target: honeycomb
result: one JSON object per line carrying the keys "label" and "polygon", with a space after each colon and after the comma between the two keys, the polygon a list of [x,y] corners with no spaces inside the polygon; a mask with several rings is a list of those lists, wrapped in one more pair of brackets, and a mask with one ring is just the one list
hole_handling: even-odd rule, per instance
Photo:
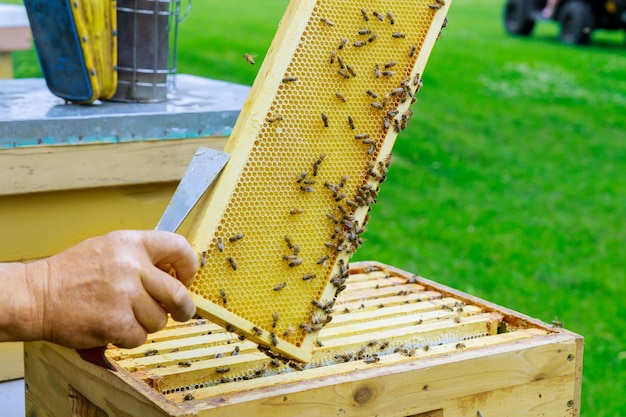
{"label": "honeycomb", "polygon": [[[469,350],[522,341],[547,335],[550,331],[493,310],[476,299],[468,298],[457,292],[450,292],[438,285],[432,286],[421,277],[373,261],[352,264],[346,290],[337,297],[333,321],[323,328],[314,347],[311,362],[304,364],[260,352],[259,346],[249,340],[240,340],[236,333],[226,331],[220,326],[206,319],[195,319],[185,323],[170,322],[166,328],[150,336],[144,345],[131,349],[109,348],[106,353],[116,366],[128,372],[131,377],[144,382],[172,402],[179,404],[218,398],[239,393],[249,397],[252,390],[349,373],[358,381],[356,373],[374,368],[417,361],[442,355],[451,356]],[[229,404],[229,400],[224,399],[213,404]]]}
{"label": "honeycomb", "polygon": [[200,314],[253,341],[265,345],[284,356],[306,362],[311,360],[312,350],[319,331],[332,320],[334,300],[345,287],[349,259],[361,243],[369,209],[376,201],[380,184],[386,177],[396,136],[408,124],[411,114],[409,107],[422,85],[421,76],[429,54],[444,23],[449,1],[437,0],[334,0],[294,1],[290,4],[225,150],[233,155],[224,171],[201,205],[187,235],[197,251],[201,266],[191,289]]}

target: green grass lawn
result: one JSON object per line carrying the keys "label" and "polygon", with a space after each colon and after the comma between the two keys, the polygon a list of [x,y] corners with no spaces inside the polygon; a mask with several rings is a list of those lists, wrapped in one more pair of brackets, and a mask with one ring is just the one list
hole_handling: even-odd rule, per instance
{"label": "green grass lawn", "polygon": [[[357,260],[373,259],[397,266],[548,322],[557,318],[569,329],[585,337],[583,416],[618,417],[626,414],[626,343],[621,332],[626,329],[626,307],[620,297],[626,295],[626,178],[626,59],[623,33],[595,32],[591,47],[568,47],[559,44],[557,25],[543,22],[530,39],[505,36],[501,22],[502,0],[455,0],[449,16],[450,22],[431,55],[409,130],[402,132],[394,150],[394,161],[366,234],[367,242],[356,255]],[[251,85],[259,65],[248,65],[241,56],[243,52],[254,54],[260,65],[286,4],[286,0],[195,0],[189,17],[180,27],[179,71]],[[32,52],[17,55],[16,70],[19,76],[38,76]]]}

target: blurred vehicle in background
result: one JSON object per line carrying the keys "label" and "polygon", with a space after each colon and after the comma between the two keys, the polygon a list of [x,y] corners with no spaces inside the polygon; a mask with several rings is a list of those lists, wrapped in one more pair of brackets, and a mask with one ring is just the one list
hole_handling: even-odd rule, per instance
{"label": "blurred vehicle in background", "polygon": [[506,0],[504,11],[504,25],[508,34],[526,36],[530,35],[537,21],[557,21],[560,25],[560,41],[566,44],[576,44],[580,45],[589,43],[591,34],[595,29],[618,30],[626,29],[626,0]]}

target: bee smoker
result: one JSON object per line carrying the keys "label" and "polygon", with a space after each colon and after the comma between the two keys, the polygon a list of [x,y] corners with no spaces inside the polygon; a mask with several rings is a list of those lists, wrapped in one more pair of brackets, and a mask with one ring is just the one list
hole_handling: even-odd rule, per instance
{"label": "bee smoker", "polygon": [[188,0],[187,8],[181,17],[181,0],[117,0],[118,52],[118,78],[117,89],[111,100],[126,102],[159,102],[167,99],[167,92],[175,89],[175,78],[177,63],[177,40],[178,24],[186,17],[191,5],[191,0]]}

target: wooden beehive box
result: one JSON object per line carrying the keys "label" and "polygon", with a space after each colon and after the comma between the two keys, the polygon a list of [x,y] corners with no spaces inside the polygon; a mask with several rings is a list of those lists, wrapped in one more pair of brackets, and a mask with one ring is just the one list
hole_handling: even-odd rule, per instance
{"label": "wooden beehive box", "polygon": [[25,351],[26,375],[26,408],[28,417],[48,417],[285,416],[427,416],[432,417],[475,416],[579,416],[583,345],[581,336],[392,267],[373,262],[352,264],[346,288],[333,307],[334,320],[323,329],[311,363],[304,366],[281,358],[272,358],[258,349],[255,343],[244,340],[205,319],[198,319],[182,324],[173,322],[138,348],[127,350],[111,347],[106,353],[117,371],[109,371],[81,361],[75,351],[46,343],[27,343]]}

